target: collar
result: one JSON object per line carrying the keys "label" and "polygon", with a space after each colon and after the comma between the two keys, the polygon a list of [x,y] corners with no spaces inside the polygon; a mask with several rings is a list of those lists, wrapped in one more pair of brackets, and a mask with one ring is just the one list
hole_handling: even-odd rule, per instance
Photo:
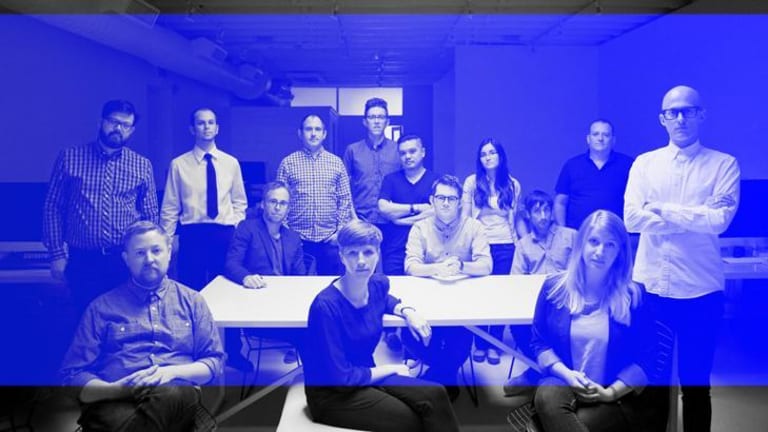
{"label": "collar", "polygon": [[698,139],[697,141],[685,148],[681,148],[674,143],[670,141],[667,147],[672,159],[676,159],[679,157],[681,157],[689,160],[694,158],[701,150],[703,147]]}
{"label": "collar", "polygon": [[101,145],[98,140],[98,139],[92,143],[92,148],[96,155],[103,159],[108,160],[115,160],[119,159],[122,155],[124,146],[120,148],[116,151],[111,153],[106,152]]}
{"label": "collar", "polygon": [[[196,161],[199,163],[203,162],[206,152],[196,145],[195,144],[192,151]],[[220,152],[214,143],[213,147],[208,153],[212,154],[212,159],[218,159],[220,156]]]}
{"label": "collar", "polygon": [[132,277],[126,285],[128,290],[137,301],[142,304],[151,302],[152,298],[155,296],[162,299],[167,292],[170,281],[166,275],[160,283],[157,289],[153,291],[149,291],[144,287],[138,285]]}
{"label": "collar", "polygon": [[383,136],[383,138],[381,142],[380,142],[377,147],[370,138],[368,135],[364,140],[366,144],[371,150],[376,151],[380,150],[387,144],[389,140],[386,136]]}
{"label": "collar", "polygon": [[310,158],[316,158],[314,159],[321,157],[322,155],[325,151],[324,146],[321,145],[321,146],[317,153],[314,156],[306,147],[302,146],[301,151],[305,155]]}
{"label": "collar", "polygon": [[443,222],[435,216],[433,216],[434,220],[434,224],[437,231],[447,238],[453,236],[459,229],[463,222],[464,218],[459,213],[459,216],[451,222],[447,224]]}
{"label": "collar", "polygon": [[[605,165],[612,161],[614,157],[615,151],[611,149],[608,156],[605,161]],[[590,150],[588,148],[585,154],[585,158],[590,161],[594,163],[592,159],[591,158]]]}
{"label": "collar", "polygon": [[542,243],[547,244],[549,241],[555,234],[557,227],[556,223],[552,222],[546,235],[544,238],[537,237],[535,230],[531,230],[530,235],[531,233],[531,238],[534,243]]}

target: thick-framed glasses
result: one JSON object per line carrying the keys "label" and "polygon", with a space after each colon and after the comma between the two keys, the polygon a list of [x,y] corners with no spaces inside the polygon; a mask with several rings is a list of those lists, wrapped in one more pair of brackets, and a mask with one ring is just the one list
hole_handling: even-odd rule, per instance
{"label": "thick-framed glasses", "polygon": [[366,118],[367,120],[372,121],[379,120],[383,121],[387,119],[389,117],[385,115],[367,115]]}
{"label": "thick-framed glasses", "polygon": [[289,201],[272,199],[270,199],[265,202],[272,207],[286,207],[289,205]]}
{"label": "thick-framed glasses", "polygon": [[664,119],[669,120],[676,120],[681,113],[684,119],[690,119],[694,118],[701,112],[701,108],[697,106],[691,106],[693,107],[688,107],[669,109],[662,110],[661,113]]}
{"label": "thick-framed glasses", "polygon": [[435,195],[434,197],[435,201],[439,202],[440,203],[444,203],[448,202],[450,204],[455,204],[459,201],[459,197],[457,196]]}
{"label": "thick-framed glasses", "polygon": [[125,131],[129,130],[133,128],[133,124],[128,122],[126,122],[110,117],[106,117],[102,119],[109,125],[114,128],[119,128]]}

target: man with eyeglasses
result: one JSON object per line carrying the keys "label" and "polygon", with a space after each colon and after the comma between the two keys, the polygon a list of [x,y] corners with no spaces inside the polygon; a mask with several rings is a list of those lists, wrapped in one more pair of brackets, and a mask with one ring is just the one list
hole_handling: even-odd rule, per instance
{"label": "man with eyeglasses", "polygon": [[298,136],[302,143],[302,149],[291,153],[282,160],[277,170],[277,180],[285,183],[289,187],[292,198],[292,204],[288,210],[287,226],[299,233],[303,242],[304,250],[315,258],[318,275],[340,275],[341,265],[336,239],[338,231],[354,217],[349,179],[345,166],[339,157],[325,150],[323,144],[327,136],[324,122],[318,115],[310,114],[301,119]]}
{"label": "man with eyeglasses", "polygon": [[125,228],[139,220],[148,220],[156,223],[158,218],[158,201],[151,161],[125,146],[135,129],[138,116],[132,103],[124,100],[110,100],[103,105],[96,140],[83,146],[68,148],[60,153],[54,165],[44,206],[43,229],[43,242],[51,255],[51,275],[58,280],[66,280],[78,318],[93,299],[127,279],[128,274],[120,256],[122,235]]}
{"label": "man with eyeglasses", "polygon": [[400,168],[400,162],[396,143],[390,139],[386,137],[384,133],[389,123],[388,106],[385,100],[378,98],[372,98],[366,101],[364,113],[363,124],[367,131],[367,135],[364,139],[348,145],[345,150],[343,160],[349,176],[354,207],[358,217],[376,225],[381,229],[387,220],[378,210],[378,201],[384,177]]}
{"label": "man with eyeglasses", "polygon": [[628,175],[633,159],[627,155],[614,150],[616,140],[613,124],[605,119],[598,119],[591,122],[586,139],[588,146],[587,152],[571,158],[563,165],[555,186],[554,215],[555,220],[559,225],[578,230],[583,220],[595,210],[604,209],[612,211],[621,217],[624,205],[623,197]]}
{"label": "man with eyeglasses", "polygon": [[691,87],[677,86],[668,91],[663,98],[659,120],[670,138],[667,146],[639,155],[631,168],[625,195],[625,223],[629,231],[640,233],[633,279],[644,284],[648,294],[647,299],[654,308],[658,319],[668,325],[676,335],[678,350],[678,370],[683,398],[683,422],[685,431],[709,431],[711,426],[710,373],[724,306],[724,275],[718,235],[727,229],[738,208],[740,171],[737,160],[730,155],[703,146],[700,141],[700,129],[706,114],[699,93]]}
{"label": "man with eyeglasses", "polygon": [[[492,261],[489,244],[484,233],[484,228],[478,220],[468,217],[462,217],[460,206],[462,185],[457,177],[450,175],[443,175],[434,182],[431,189],[430,202],[435,214],[417,222],[411,227],[406,246],[405,270],[408,275],[449,279],[463,275],[482,276],[490,274],[492,270]],[[445,385],[452,400],[457,398],[460,390],[456,383],[457,371],[468,358],[473,337],[466,329],[459,327],[441,327],[433,330],[433,335],[428,347],[424,347],[410,336],[408,332],[403,332],[404,343],[412,353],[430,365],[424,379],[440,382]]]}
{"label": "man with eyeglasses", "polygon": [[[274,181],[264,186],[264,198],[255,217],[244,220],[236,228],[226,256],[225,273],[227,278],[249,289],[257,289],[268,288],[262,276],[287,275],[306,275],[303,247],[299,234],[284,225],[291,202],[290,191],[285,183]],[[242,345],[238,328],[226,329],[226,336],[228,356],[240,356]],[[270,335],[280,339],[298,342],[295,332],[280,330]],[[284,357],[284,363],[296,363],[295,351],[289,350]]]}

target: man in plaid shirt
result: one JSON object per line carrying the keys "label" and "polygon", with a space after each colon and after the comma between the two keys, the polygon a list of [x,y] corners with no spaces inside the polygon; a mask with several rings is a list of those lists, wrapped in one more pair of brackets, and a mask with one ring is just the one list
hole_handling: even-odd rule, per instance
{"label": "man in plaid shirt", "polygon": [[54,278],[68,283],[78,316],[93,299],[126,279],[128,275],[120,256],[122,235],[125,228],[138,220],[148,220],[156,223],[158,219],[158,203],[152,166],[149,160],[124,146],[134,131],[138,117],[132,104],[122,100],[111,100],[104,104],[96,141],[81,146],[64,149],[55,162],[44,207],[43,242],[51,256],[51,273]]}
{"label": "man in plaid shirt", "polygon": [[345,166],[340,158],[324,149],[323,143],[327,135],[323,121],[318,115],[310,114],[303,118],[298,133],[303,148],[286,156],[280,163],[277,174],[277,180],[286,183],[290,188],[292,200],[287,219],[288,227],[299,233],[303,241],[304,251],[315,257],[318,275],[339,275],[341,270],[336,238],[338,230],[353,218],[353,212],[349,179]]}

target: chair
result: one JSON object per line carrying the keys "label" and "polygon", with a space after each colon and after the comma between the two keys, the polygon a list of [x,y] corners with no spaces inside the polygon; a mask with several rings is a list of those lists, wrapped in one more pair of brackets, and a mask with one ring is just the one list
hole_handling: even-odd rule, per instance
{"label": "chair", "polygon": [[307,406],[304,388],[303,376],[299,375],[294,384],[289,387],[276,431],[279,432],[310,431],[321,432],[340,432],[344,431],[349,432],[355,430],[345,428],[330,426],[314,422]]}

